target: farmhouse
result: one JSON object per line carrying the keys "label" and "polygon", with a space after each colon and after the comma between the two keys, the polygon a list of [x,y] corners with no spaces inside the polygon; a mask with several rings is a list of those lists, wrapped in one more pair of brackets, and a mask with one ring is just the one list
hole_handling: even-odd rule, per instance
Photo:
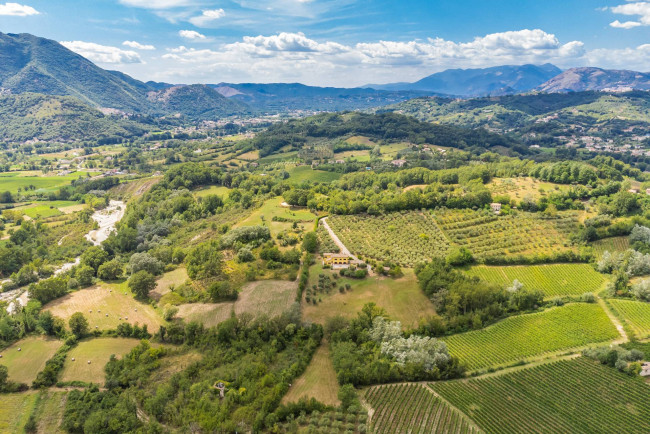
{"label": "farmhouse", "polygon": [[633,188],[632,188],[627,191],[630,193],[637,194],[639,193],[639,189]]}
{"label": "farmhouse", "polygon": [[326,265],[338,268],[345,268],[349,267],[350,261],[351,259],[349,255],[344,254],[328,253],[324,253],[323,256],[323,265]]}
{"label": "farmhouse", "polygon": [[493,212],[498,215],[501,211],[501,207],[502,207],[501,203],[491,203],[490,206]]}
{"label": "farmhouse", "polygon": [[642,369],[639,375],[645,377],[650,376],[650,362],[644,362],[642,365]]}
{"label": "farmhouse", "polygon": [[400,159],[396,160],[392,160],[391,163],[391,164],[397,167],[402,167],[406,164],[406,160]]}

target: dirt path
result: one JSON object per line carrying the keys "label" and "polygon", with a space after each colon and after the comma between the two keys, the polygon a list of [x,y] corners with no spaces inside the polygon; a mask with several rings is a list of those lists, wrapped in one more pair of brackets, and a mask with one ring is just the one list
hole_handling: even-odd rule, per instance
{"label": "dirt path", "polygon": [[354,260],[358,260],[358,258],[350,252],[330,227],[327,222],[327,218],[326,217],[320,220],[320,221],[327,231],[334,242],[340,249],[340,253],[350,256]]}
{"label": "dirt path", "polygon": [[602,298],[598,297],[598,303],[605,312],[609,318],[615,326],[621,336],[621,337],[612,343],[617,345],[628,342],[629,338],[622,324],[619,320],[611,311],[608,306]]}

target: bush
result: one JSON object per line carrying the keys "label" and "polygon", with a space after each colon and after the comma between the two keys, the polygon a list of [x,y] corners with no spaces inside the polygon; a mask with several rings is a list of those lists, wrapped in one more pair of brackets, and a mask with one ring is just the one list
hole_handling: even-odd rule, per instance
{"label": "bush", "polygon": [[98,270],[97,274],[98,278],[103,280],[108,281],[116,280],[122,277],[123,271],[122,265],[116,260],[111,260],[101,265]]}
{"label": "bush", "polygon": [[589,292],[588,292],[581,295],[581,301],[587,303],[595,303],[596,301],[596,299],[593,293]]}

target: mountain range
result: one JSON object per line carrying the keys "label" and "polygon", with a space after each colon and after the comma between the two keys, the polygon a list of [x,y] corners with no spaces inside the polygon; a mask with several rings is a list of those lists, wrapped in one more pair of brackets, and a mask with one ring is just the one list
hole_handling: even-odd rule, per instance
{"label": "mountain range", "polygon": [[351,88],[316,87],[293,83],[260,84],[250,83],[237,84],[227,83],[187,85],[140,81],[120,72],[103,69],[55,41],[28,34],[0,34],[0,94],[20,94],[29,93],[74,97],[91,107],[113,109],[128,113],[159,116],[180,114],[190,119],[216,119],[234,115],[353,110],[374,108],[398,103],[420,96],[450,96],[463,97],[508,95],[535,91],[548,93],[593,90],[650,90],[650,74],[631,71],[615,71],[596,68],[576,68],[563,71],[551,64],[537,65],[503,66],[479,69],[451,69],[428,76],[413,83],[398,83]]}

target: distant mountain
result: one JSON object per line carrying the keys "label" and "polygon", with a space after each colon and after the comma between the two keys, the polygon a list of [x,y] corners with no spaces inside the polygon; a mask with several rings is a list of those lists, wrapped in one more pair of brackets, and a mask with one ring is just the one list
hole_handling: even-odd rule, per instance
{"label": "distant mountain", "polygon": [[168,87],[158,91],[150,91],[147,95],[148,100],[165,111],[171,113],[180,113],[190,118],[197,119],[208,119],[217,118],[222,116],[241,115],[251,111],[246,104],[235,100],[231,100],[223,96],[216,90],[210,86],[199,84],[195,85],[189,85]]}
{"label": "distant mountain", "polygon": [[146,99],[146,93],[149,89],[145,84],[122,73],[104,70],[83,57],[71,51],[55,41],[26,34],[8,34],[0,33],[0,87],[13,93],[32,92],[51,95],[66,95],[73,96],[93,106],[106,107],[135,112],[149,111],[153,109]]}
{"label": "distant mountain", "polygon": [[245,103],[257,111],[271,113],[277,112],[306,111],[330,111],[353,110],[371,108],[401,102],[415,97],[435,94],[431,92],[421,91],[381,91],[373,89],[320,87],[311,86],[295,83],[277,83],[265,84],[245,83],[239,84],[221,83],[212,85],[220,94],[228,98]]}
{"label": "distant mountain", "polygon": [[431,75],[413,83],[398,83],[382,85],[367,85],[366,87],[383,90],[401,90],[422,91],[466,97],[471,96],[502,95],[526,92],[533,89],[562,72],[559,68],[551,64],[537,65],[527,65],[517,66],[501,66],[477,69],[451,69]]}
{"label": "distant mountain", "polygon": [[581,68],[574,68],[567,70],[537,87],[538,91],[550,93],[576,92],[593,90],[596,91],[611,91],[650,90],[650,74],[626,70],[608,70],[592,67],[583,67]]}

